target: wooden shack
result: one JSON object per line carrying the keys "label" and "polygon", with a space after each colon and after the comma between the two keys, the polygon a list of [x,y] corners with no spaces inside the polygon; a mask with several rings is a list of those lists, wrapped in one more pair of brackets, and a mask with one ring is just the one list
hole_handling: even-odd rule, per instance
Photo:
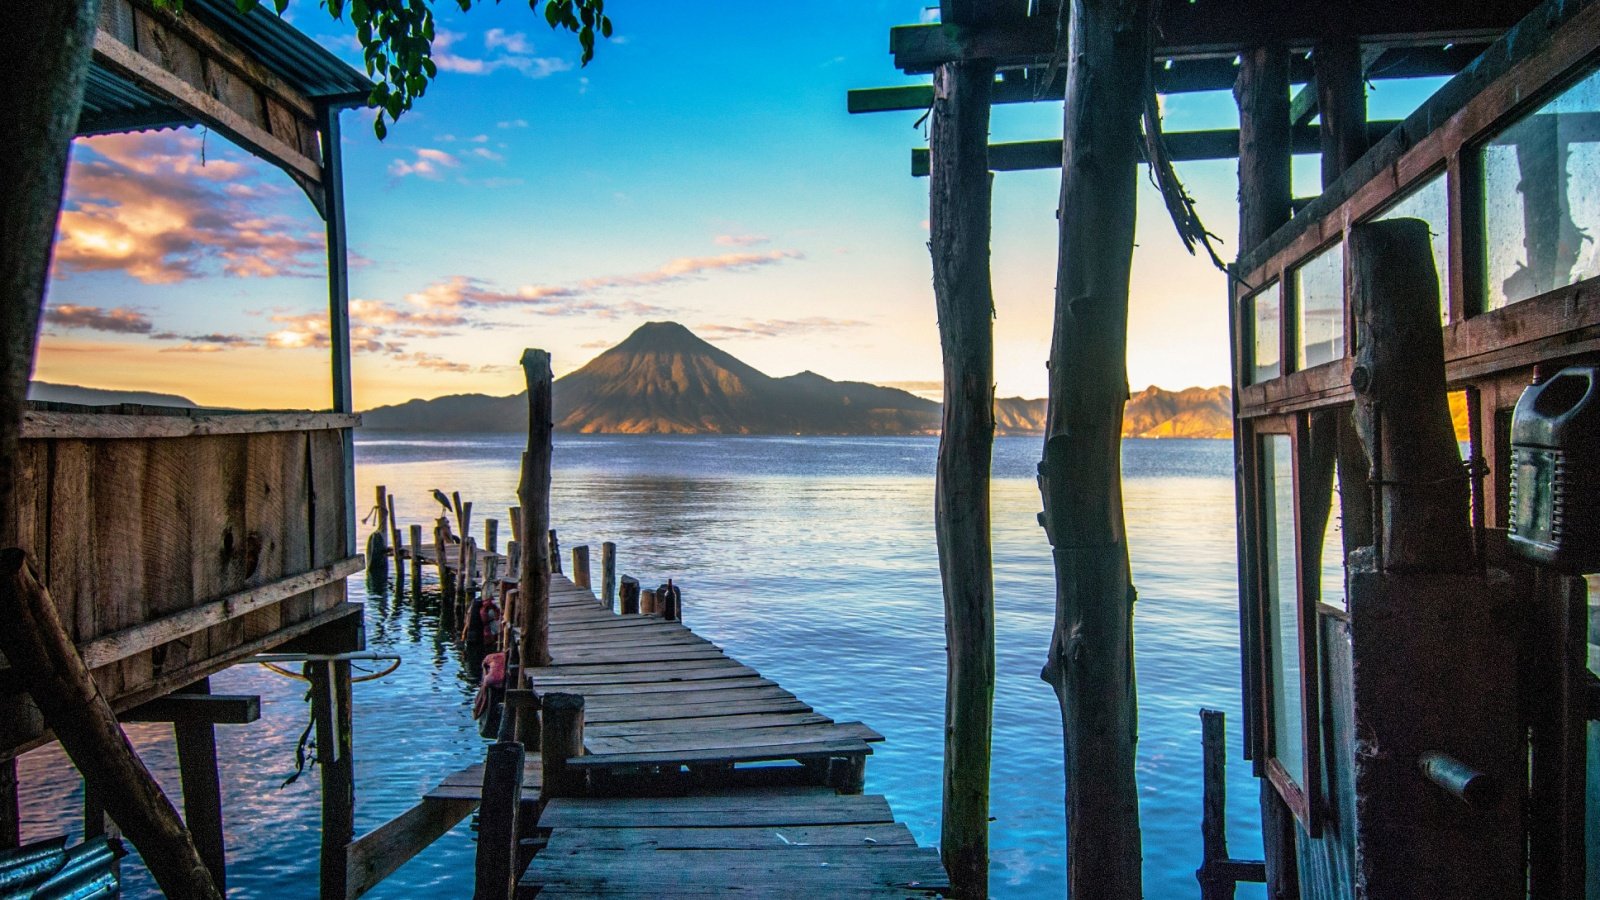
{"label": "wooden shack", "polygon": [[[281,168],[304,190],[327,225],[332,397],[324,411],[251,411],[35,404],[26,415],[16,471],[17,504],[3,511],[105,700],[124,719],[175,722],[189,826],[219,886],[223,855],[212,723],[253,719],[252,704],[203,698],[208,676],[271,648],[302,649],[317,655],[307,671],[332,702],[314,704],[321,726],[343,732],[324,756],[325,870],[343,879],[343,846],[350,840],[349,663],[336,656],[362,647],[361,606],[346,601],[345,577],[361,568],[355,541],[349,330],[339,116],[340,110],[365,105],[372,85],[365,77],[279,18],[260,9],[242,17],[228,0],[186,0],[181,15],[158,9],[150,0],[104,0],[93,40],[93,61],[77,133],[82,136],[201,124]],[[16,755],[55,737],[16,674],[0,669],[0,689],[1,837],[16,841]],[[103,828],[95,814],[89,832]]]}
{"label": "wooden shack", "polygon": [[[1220,799],[1209,786],[1203,897],[1232,897],[1236,880],[1267,880],[1269,897],[1477,897],[1600,898],[1599,617],[1593,582],[1523,561],[1509,550],[1512,409],[1536,374],[1600,360],[1600,6],[1588,0],[1387,3],[1295,0],[1030,0],[943,0],[940,22],[892,29],[889,49],[903,74],[933,74],[932,84],[851,91],[851,112],[929,111],[931,148],[912,150],[912,174],[931,176],[931,246],[947,377],[940,497],[946,497],[945,454],[976,459],[947,482],[967,502],[939,510],[940,526],[986,533],[985,480],[991,398],[988,180],[996,170],[1063,168],[1049,426],[1039,476],[1058,579],[1056,638],[1045,672],[1063,703],[1069,888],[1107,898],[1140,896],[1131,615],[1114,440],[1101,439],[1121,419],[1135,167],[1149,164],[1186,244],[1211,247],[1171,163],[1234,157],[1240,161],[1238,261],[1228,268],[1236,430],[1244,753],[1260,782],[1264,863],[1226,859]],[[953,882],[965,897],[984,895],[984,803],[954,803],[949,787],[967,777],[946,765],[945,851]],[[944,561],[953,668],[978,665],[992,621],[987,585]],[[1232,89],[1239,107],[1239,130],[1163,132],[1156,95]],[[990,105],[1065,99],[1063,139],[987,144]],[[1366,86],[1377,79],[1455,76],[1403,122],[1368,122]],[[947,725],[957,743],[982,733],[989,684],[952,682]],[[1321,153],[1322,194],[1293,197],[1291,156]]]}

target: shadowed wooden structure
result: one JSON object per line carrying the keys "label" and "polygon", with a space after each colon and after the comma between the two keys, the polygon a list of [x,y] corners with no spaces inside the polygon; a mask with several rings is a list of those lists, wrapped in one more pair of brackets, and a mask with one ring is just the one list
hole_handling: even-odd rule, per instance
{"label": "shadowed wooden structure", "polygon": [[[252,698],[211,697],[207,677],[266,650],[305,653],[323,775],[323,896],[342,896],[352,808],[349,663],[339,655],[363,648],[362,608],[346,601],[345,579],[363,565],[355,550],[349,336],[339,111],[364,104],[372,83],[322,47],[263,9],[244,17],[222,0],[187,0],[183,15],[157,9],[149,0],[102,0],[92,36],[92,58],[76,133],[81,136],[195,125],[213,129],[283,170],[303,189],[327,225],[332,393],[327,411],[250,411],[31,404],[23,415],[3,523],[7,549],[6,611],[4,648],[12,662],[0,672],[0,757],[5,760],[0,836],[16,842],[14,756],[51,739],[60,739],[96,796],[144,853],[165,892],[196,897],[225,886],[225,855],[214,724],[246,724],[259,714]],[[114,715],[124,720],[173,722],[183,785],[184,822],[178,820],[122,736]],[[187,843],[205,864],[210,885],[180,867]],[[56,641],[55,681],[41,676],[37,651]],[[95,811],[86,831],[102,833],[106,825]]]}
{"label": "shadowed wooden structure", "polygon": [[[1068,881],[1074,895],[1138,897],[1140,848],[1133,766],[1132,594],[1122,533],[1116,430],[1126,392],[1123,358],[1136,165],[1151,163],[1185,243],[1210,247],[1169,167],[1175,161],[1238,158],[1240,238],[1228,293],[1234,381],[1244,753],[1260,780],[1265,863],[1228,858],[1220,814],[1222,719],[1207,719],[1204,897],[1232,897],[1236,881],[1266,879],[1270,897],[1523,896],[1594,900],[1600,880],[1590,869],[1600,840],[1595,713],[1595,581],[1523,563],[1509,554],[1511,409],[1536,372],[1600,361],[1595,155],[1600,148],[1600,5],[1583,0],[1456,2],[1040,0],[984,3],[944,0],[939,22],[892,29],[889,49],[903,74],[933,74],[932,84],[850,91],[850,112],[929,111],[931,147],[912,151],[912,174],[932,176],[931,244],[947,372],[983,371],[957,336],[987,300],[969,289],[964,310],[952,306],[948,278],[988,235],[987,187],[993,171],[1061,167],[1060,242],[1048,433],[1039,475],[1058,582],[1056,635],[1044,673],[1061,698],[1067,770]],[[969,148],[959,122],[978,129],[988,118],[962,95],[997,104],[1065,99],[1063,137]],[[1162,133],[1154,96],[1233,89],[1239,129]],[[1422,76],[1456,76],[1404,121],[1367,121],[1366,84]],[[976,581],[969,560],[943,558],[953,672],[993,625],[954,605]],[[946,721],[952,747],[981,736],[984,695],[952,680]],[[946,794],[945,832],[981,849],[983,820]],[[1320,153],[1323,194],[1293,198],[1291,156]],[[947,425],[980,405],[946,377]],[[957,891],[980,897],[986,888],[966,867],[950,870]],[[966,431],[960,449],[978,458],[989,437]],[[980,91],[956,75],[991,72]],[[946,780],[962,778],[958,760],[947,754]],[[940,529],[960,520],[939,509]],[[961,515],[983,517],[971,498]]]}

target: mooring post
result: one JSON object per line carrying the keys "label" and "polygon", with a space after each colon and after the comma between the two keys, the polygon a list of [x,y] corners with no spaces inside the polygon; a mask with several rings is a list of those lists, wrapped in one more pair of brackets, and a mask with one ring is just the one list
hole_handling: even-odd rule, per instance
{"label": "mooring post", "polygon": [[521,743],[502,741],[490,745],[486,755],[479,821],[474,900],[509,900],[514,894],[517,875],[515,862],[518,843],[519,818],[525,750]]}
{"label": "mooring post", "polygon": [[402,558],[401,553],[402,544],[400,526],[395,510],[395,501],[394,494],[389,494],[386,501],[388,531],[395,565],[399,566]]}
{"label": "mooring post", "polygon": [[589,549],[587,545],[577,545],[572,548],[573,565],[574,569],[572,579],[575,585],[586,590],[592,590],[589,560]]}
{"label": "mooring post", "polygon": [[[184,819],[193,837],[196,848],[210,873],[214,884],[220,892],[226,892],[226,871],[222,805],[214,723],[207,720],[180,720],[173,723],[184,809]],[[176,693],[210,694],[209,678],[203,678]]]}
{"label": "mooring post", "polygon": [[542,697],[541,763],[543,768],[541,800],[578,796],[584,792],[586,785],[586,773],[582,768],[570,766],[567,760],[584,754],[583,744],[585,700],[582,695],[562,693],[549,693]]}
{"label": "mooring post", "polygon": [[634,615],[640,613],[640,604],[641,586],[637,579],[628,575],[623,575],[620,582],[619,595],[619,613],[623,615]]}
{"label": "mooring post", "polygon": [[410,548],[410,563],[412,582],[412,591],[414,599],[420,599],[422,588],[422,525],[413,523],[409,526]]}
{"label": "mooring post", "polygon": [[658,600],[657,591],[652,589],[641,589],[639,596],[639,605],[638,612],[642,615],[655,615],[658,611]]}
{"label": "mooring post", "polygon": [[522,529],[521,506],[514,506],[509,508],[509,513],[512,530],[511,540],[519,543],[523,540]]}
{"label": "mooring post", "polygon": [[554,533],[549,528],[549,502],[552,456],[552,376],[549,353],[529,348],[520,359],[527,383],[529,408],[527,448],[522,457],[521,479],[518,492],[522,516],[520,534],[528,539],[522,546],[519,585],[520,662],[523,667],[541,667],[550,665],[549,638],[549,599]]}
{"label": "mooring post", "polygon": [[486,549],[491,553],[498,553],[499,542],[498,541],[498,531],[499,521],[496,519],[490,518],[485,520],[485,527]]}
{"label": "mooring post", "polygon": [[616,597],[616,544],[608,541],[602,543],[601,554],[601,599],[608,610],[614,608]]}
{"label": "mooring post", "polygon": [[455,581],[448,564],[450,544],[445,537],[447,526],[445,519],[441,518],[437,522],[435,532],[436,566],[440,585],[442,614],[453,616],[456,598]]}
{"label": "mooring post", "polygon": [[551,571],[555,574],[562,574],[562,568],[559,539],[556,529],[548,529],[548,549]]}

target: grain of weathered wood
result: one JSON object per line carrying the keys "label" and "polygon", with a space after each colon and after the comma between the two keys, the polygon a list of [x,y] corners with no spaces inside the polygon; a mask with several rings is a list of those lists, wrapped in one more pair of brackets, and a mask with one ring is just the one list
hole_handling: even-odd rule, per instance
{"label": "grain of weathered wood", "polygon": [[775,727],[832,723],[827,716],[804,710],[792,710],[783,712],[759,713],[742,712],[719,716],[715,715],[675,718],[660,718],[591,724],[585,729],[592,741],[614,737],[632,738],[655,735],[698,735],[707,730],[727,730],[762,731]]}
{"label": "grain of weathered wood", "polygon": [[812,713],[811,707],[797,698],[776,698],[771,700],[737,701],[727,703],[659,704],[643,703],[612,707],[598,706],[590,710],[587,717],[592,732],[603,733],[605,727],[640,722],[664,723],[684,719],[715,725],[717,719],[739,716],[736,727],[745,727],[745,716],[758,719],[763,715],[777,713]]}
{"label": "grain of weathered wood", "polygon": [[621,801],[595,798],[562,798],[552,801],[540,817],[540,827],[559,830],[565,828],[624,827],[639,825],[664,827],[663,818],[684,817],[691,821],[712,822],[718,827],[882,823],[893,823],[893,814],[885,798],[879,795],[838,796],[825,803],[803,803],[781,795],[762,798],[734,794],[717,796],[630,798]]}
{"label": "grain of weathered wood", "polygon": [[536,668],[550,664],[549,642],[551,571],[549,528],[549,497],[551,477],[552,430],[550,355],[543,350],[525,350],[521,360],[528,389],[529,418],[527,447],[523,455],[518,498],[523,519],[520,532],[529,539],[522,546],[519,589],[521,640],[519,656],[523,667]]}
{"label": "grain of weathered wood", "polygon": [[450,799],[430,797],[351,843],[347,861],[346,889],[348,897],[355,898],[364,894],[472,813],[478,806],[478,799]]}
{"label": "grain of weathered wood", "polygon": [[770,827],[714,827],[672,828],[648,826],[563,828],[552,834],[548,848],[553,853],[594,850],[754,849],[765,849],[796,845],[857,848],[869,844],[879,846],[915,846],[915,839],[905,825],[897,823],[783,826],[781,831]]}
{"label": "grain of weathered wood", "polygon": [[253,434],[295,431],[320,431],[353,428],[361,423],[358,415],[312,412],[219,413],[212,415],[182,415],[166,416],[95,413],[71,413],[31,410],[24,414],[23,437],[30,439],[121,439],[176,438],[212,435]]}
{"label": "grain of weathered wood", "polygon": [[810,742],[787,742],[730,747],[694,748],[663,750],[641,750],[633,752],[609,752],[573,758],[569,761],[573,767],[600,769],[617,767],[740,763],[823,758],[871,753],[870,745],[859,739],[829,739]]}

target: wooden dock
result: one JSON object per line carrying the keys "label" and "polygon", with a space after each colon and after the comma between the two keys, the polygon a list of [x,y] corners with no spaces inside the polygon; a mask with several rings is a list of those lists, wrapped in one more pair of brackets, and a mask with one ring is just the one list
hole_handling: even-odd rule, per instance
{"label": "wooden dock", "polygon": [[550,799],[537,823],[548,842],[522,875],[521,890],[545,898],[597,897],[656,898],[723,896],[921,897],[944,893],[949,884],[936,851],[919,847],[882,796],[860,796],[866,756],[881,735],[859,722],[835,722],[680,624],[642,615],[618,615],[559,574],[552,577],[550,643],[554,665],[526,671],[529,686],[541,694],[581,694],[585,699],[584,753],[567,761],[590,772],[592,796]]}

